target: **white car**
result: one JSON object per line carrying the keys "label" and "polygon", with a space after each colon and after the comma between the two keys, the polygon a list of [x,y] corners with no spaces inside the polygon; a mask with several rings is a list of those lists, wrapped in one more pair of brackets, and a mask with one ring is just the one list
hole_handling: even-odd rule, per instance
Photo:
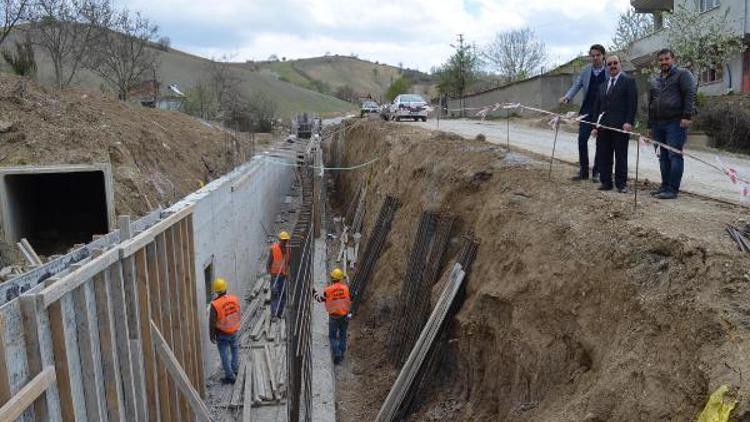
{"label": "white car", "polygon": [[427,121],[428,111],[429,107],[427,102],[420,96],[415,94],[399,94],[387,108],[383,117],[387,120],[394,120],[399,121],[405,118],[417,121],[421,120],[425,122]]}

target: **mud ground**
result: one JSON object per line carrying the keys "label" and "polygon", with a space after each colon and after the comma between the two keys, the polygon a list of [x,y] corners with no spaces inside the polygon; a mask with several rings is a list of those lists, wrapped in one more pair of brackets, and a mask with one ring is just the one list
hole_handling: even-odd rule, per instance
{"label": "mud ground", "polygon": [[[457,315],[438,371],[432,374],[412,405],[410,420],[497,421],[694,421],[710,393],[723,383],[739,401],[731,421],[750,419],[748,374],[750,370],[750,258],[740,252],[724,230],[725,223],[744,225],[748,209],[685,194],[673,202],[656,201],[642,191],[636,210],[633,195],[596,191],[594,184],[568,181],[572,166],[556,164],[548,181],[547,164],[507,152],[503,147],[442,132],[384,122],[371,122],[348,132],[343,152],[344,164],[353,165],[381,157],[373,166],[341,175],[337,188],[343,205],[359,183],[369,177],[373,184],[368,194],[365,239],[386,193],[396,195],[403,201],[361,307],[350,326],[348,361],[337,369],[337,413],[340,421],[373,420],[398,372],[387,357],[386,344],[395,304],[404,278],[411,242],[423,209],[437,210],[458,216],[453,236],[472,230],[482,242],[467,285],[466,299]],[[443,268],[457,252],[453,243]]]}

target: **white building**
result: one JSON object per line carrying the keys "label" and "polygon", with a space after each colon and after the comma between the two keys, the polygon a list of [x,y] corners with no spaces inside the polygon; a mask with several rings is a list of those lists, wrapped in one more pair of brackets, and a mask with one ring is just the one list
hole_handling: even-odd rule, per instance
{"label": "white building", "polygon": [[[728,11],[729,25],[736,34],[742,36],[747,40],[750,33],[750,0],[631,0],[630,2],[637,12],[646,13],[655,13],[656,31],[650,35],[634,42],[628,52],[631,62],[638,68],[649,67],[653,64],[657,50],[668,47],[665,32],[662,28],[659,12],[670,12],[676,7],[684,7],[689,10],[697,10],[707,16],[716,15],[722,15]],[[750,50],[745,50],[744,54],[739,54],[727,63],[702,73],[699,77],[699,91],[709,95],[719,95],[732,91],[738,93],[750,93]]]}

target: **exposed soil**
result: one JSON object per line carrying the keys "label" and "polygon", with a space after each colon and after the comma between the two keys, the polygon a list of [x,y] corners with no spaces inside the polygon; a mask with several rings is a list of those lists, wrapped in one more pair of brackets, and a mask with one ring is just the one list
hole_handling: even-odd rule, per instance
{"label": "exposed soil", "polygon": [[7,166],[92,163],[111,163],[114,179],[116,213],[140,216],[159,206],[168,206],[212,179],[221,176],[248,157],[252,147],[247,136],[237,138],[224,130],[181,113],[151,109],[106,98],[98,93],[75,91],[62,92],[29,82],[24,86],[19,78],[0,74],[0,165]]}
{"label": "exposed soil", "polygon": [[[359,182],[371,176],[372,188],[368,190],[365,239],[386,194],[395,194],[403,202],[357,316],[351,322],[347,362],[337,368],[337,412],[340,421],[373,420],[397,374],[386,353],[387,339],[414,235],[423,209],[450,212],[457,216],[454,237],[473,230],[482,242],[467,285],[466,299],[456,317],[441,365],[417,397],[410,420],[619,421],[694,421],[710,393],[723,383],[739,401],[731,421],[750,420],[750,275],[747,271],[750,258],[739,252],[724,230],[724,223],[738,223],[747,216],[747,209],[685,195],[674,201],[660,202],[641,192],[637,211],[633,211],[633,195],[595,191],[595,184],[568,182],[568,165],[556,164],[551,180],[547,180],[547,165],[513,154],[507,156],[503,147],[416,127],[372,121],[348,131],[343,164],[354,165],[381,156],[373,166],[342,175],[338,189],[345,203]],[[458,251],[454,241],[448,254],[451,259]]]}

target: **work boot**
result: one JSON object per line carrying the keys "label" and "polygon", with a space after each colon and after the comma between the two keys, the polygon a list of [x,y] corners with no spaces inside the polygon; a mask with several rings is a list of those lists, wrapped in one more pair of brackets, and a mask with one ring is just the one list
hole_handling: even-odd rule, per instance
{"label": "work boot", "polygon": [[665,192],[665,189],[662,187],[659,188],[655,190],[650,192],[650,195],[655,197],[656,196],[660,194]]}
{"label": "work boot", "polygon": [[598,172],[593,172],[592,175],[592,181],[594,184],[599,183],[600,183],[600,179],[599,174]]}
{"label": "work boot", "polygon": [[221,379],[221,383],[225,385],[231,384],[235,384],[236,380],[236,379],[224,377],[224,378]]}
{"label": "work boot", "polygon": [[600,191],[609,191],[613,190],[613,187],[611,186],[603,185],[603,184],[598,187],[599,192]]}
{"label": "work boot", "polygon": [[626,187],[622,187],[617,189],[619,193],[621,193],[626,194],[630,192],[628,188]]}

